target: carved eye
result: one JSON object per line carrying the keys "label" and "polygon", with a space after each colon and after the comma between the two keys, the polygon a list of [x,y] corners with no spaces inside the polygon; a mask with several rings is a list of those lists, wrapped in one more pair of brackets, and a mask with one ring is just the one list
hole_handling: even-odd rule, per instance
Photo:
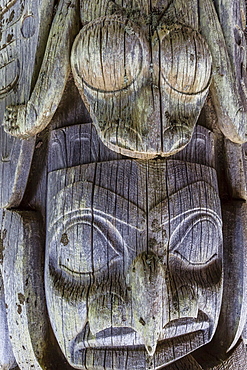
{"label": "carved eye", "polygon": [[206,43],[199,33],[187,27],[183,27],[180,29],[171,31],[169,34],[164,36],[160,35],[161,39],[162,38],[160,51],[161,55],[161,72],[164,79],[169,86],[180,93],[189,94],[198,94],[207,88],[210,80],[211,74],[212,59],[210,52]]}
{"label": "carved eye", "polygon": [[184,221],[180,223],[172,233],[170,243],[172,252],[181,256],[185,260],[191,264],[200,265],[206,264],[213,256],[218,255],[219,246],[222,244],[222,232],[221,230],[222,226],[221,221],[216,213],[208,209],[206,210],[200,209],[193,211],[185,217]]}
{"label": "carved eye", "polygon": [[[86,275],[99,272],[103,269],[105,269],[110,266],[115,262],[123,260],[123,254],[128,253],[125,249],[124,242],[120,234],[112,224],[104,218],[97,215],[86,214],[72,218],[69,222],[68,222],[58,228],[51,242],[52,258],[57,261],[57,265],[63,270],[73,275]],[[57,257],[53,256],[56,252]]]}
{"label": "carved eye", "polygon": [[89,23],[81,30],[74,43],[72,50],[72,68],[77,85],[82,88],[82,81],[87,84],[91,88],[106,92],[112,92],[124,89],[133,83],[140,73],[143,66],[143,62],[147,60],[146,54],[147,44],[144,37],[138,28],[127,20],[121,19],[113,16],[103,18]]}

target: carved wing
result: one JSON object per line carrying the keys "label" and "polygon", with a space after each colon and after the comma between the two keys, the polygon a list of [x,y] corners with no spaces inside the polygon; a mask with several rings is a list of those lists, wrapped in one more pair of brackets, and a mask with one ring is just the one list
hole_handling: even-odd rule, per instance
{"label": "carved wing", "polygon": [[[0,0],[0,122],[2,122],[6,105],[17,105],[26,103],[29,98],[32,86],[37,76],[42,56],[44,46],[49,29],[53,6],[53,0],[48,3],[42,0],[35,1],[27,0]],[[1,190],[0,195],[0,206],[18,206],[22,198],[29,172],[35,141],[35,137],[29,139],[24,141],[14,138],[4,132],[3,128],[0,129],[0,186]]]}
{"label": "carved wing", "polygon": [[213,58],[212,65],[213,72],[212,76],[211,91],[218,118],[218,124],[224,135],[232,141],[239,143],[246,142],[247,138],[246,122],[247,112],[246,49],[246,42],[244,32],[246,25],[246,8],[244,0],[199,0],[200,16],[200,29],[209,46]]}

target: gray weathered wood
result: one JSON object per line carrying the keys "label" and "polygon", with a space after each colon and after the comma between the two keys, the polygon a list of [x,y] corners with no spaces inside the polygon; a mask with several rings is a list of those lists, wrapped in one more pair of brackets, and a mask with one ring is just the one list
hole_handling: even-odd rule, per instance
{"label": "gray weathered wood", "polygon": [[242,144],[244,145],[234,143],[229,140],[225,140],[225,151],[226,167],[228,182],[232,198],[239,199],[247,200],[247,184],[246,180],[247,170],[247,157],[246,148],[247,148],[246,144]]}
{"label": "gray weathered wood", "polygon": [[242,333],[247,317],[247,312],[246,308],[247,302],[246,285],[247,281],[246,272],[247,251],[246,246],[246,204],[242,201],[234,201],[223,203],[222,207],[223,219],[223,236],[225,252],[223,262],[224,280],[224,284],[220,316],[219,321],[215,335],[211,344],[212,351],[216,356],[224,358],[225,354],[234,348]]}
{"label": "gray weathered wood", "polygon": [[[69,133],[76,132],[76,127],[69,127],[66,131],[58,129],[53,141],[57,145],[57,137],[64,136],[59,142],[61,149],[56,151],[52,142],[50,162],[54,161],[53,153],[61,153],[63,169],[50,172],[48,179],[48,202],[46,276],[46,294],[49,313],[53,329],[61,349],[72,366],[80,368],[99,369],[104,359],[106,369],[121,369],[127,360],[128,367],[144,369],[148,366],[155,369],[178,358],[209,341],[216,327],[221,297],[221,218],[215,171],[210,167],[194,163],[186,163],[177,159],[164,161],[137,162],[125,159],[104,161],[104,151],[101,160],[93,155],[97,142],[91,145],[91,152],[80,156],[82,164],[90,159],[94,162],[66,169],[68,161],[71,156],[66,137]],[[136,352],[131,347],[135,345],[143,346]],[[149,361],[144,347],[149,354],[155,357]],[[85,133],[90,130],[90,125],[84,125]],[[195,136],[195,145],[203,141]],[[211,138],[205,129],[204,139]],[[198,157],[194,146],[194,162]],[[86,137],[81,126],[81,138]],[[214,240],[210,250],[208,240]],[[193,162],[193,153],[189,156]],[[185,248],[187,242],[191,248]],[[171,301],[166,299],[173,296]]]}
{"label": "gray weathered wood", "polygon": [[[189,142],[195,124],[206,97],[210,83],[218,115],[219,124],[226,136],[237,142],[244,142],[246,138],[245,52],[246,48],[243,34],[245,26],[245,1],[215,1],[216,8],[212,0],[200,1],[191,0],[185,4],[180,0],[166,3],[141,1],[112,3],[81,1],[81,20],[84,26],[74,42],[72,53],[72,68],[76,83],[91,113],[99,135],[106,145],[116,151],[133,157],[146,158],[170,155],[183,148]],[[70,69],[69,56],[73,38],[78,31],[78,1],[69,2],[61,1],[53,22],[40,75],[30,99],[26,106],[19,107],[16,111],[16,117],[10,117],[5,122],[6,130],[16,136],[26,137],[42,130],[50,121],[60,101]],[[228,91],[226,100],[224,91]],[[218,17],[216,9],[222,16]]]}
{"label": "gray weathered wood", "polygon": [[[3,369],[10,369],[16,366],[15,358],[13,354],[12,347],[10,340],[9,335],[7,320],[6,309],[4,295],[4,289],[3,284],[2,277],[0,274],[0,326],[1,330],[0,343],[0,368]],[[2,247],[1,250],[2,252]]]}
{"label": "gray weathered wood", "polygon": [[[173,154],[184,147],[190,139],[197,119],[206,97],[211,75],[211,56],[207,45],[199,33],[199,21],[196,1],[192,0],[186,6],[178,0],[166,6],[167,16],[161,4],[155,3],[157,15],[147,20],[152,9],[148,1],[130,3],[126,2],[122,6],[104,5],[96,3],[89,6],[87,1],[81,2],[81,22],[92,21],[82,28],[75,41],[72,52],[72,68],[76,83],[84,99],[89,107],[99,134],[105,144],[116,151],[135,157],[144,158]],[[6,131],[23,138],[39,132],[49,123],[61,98],[69,72],[69,54],[73,36],[78,32],[76,13],[77,1],[72,3],[60,2],[50,35],[40,74],[33,92],[27,105],[16,109],[16,117],[9,117],[5,122]],[[130,15],[132,7],[139,7],[139,13]],[[61,35],[59,26],[64,31]],[[114,61],[114,55],[119,57]],[[107,52],[113,56],[109,58]],[[104,20],[99,17],[106,16]]]}
{"label": "gray weathered wood", "polygon": [[29,369],[42,370],[47,346],[46,340],[48,327],[47,326],[46,312],[42,274],[43,270],[42,257],[42,251],[43,243],[41,225],[38,215],[34,212],[19,212],[7,210],[3,212],[2,221],[2,234],[1,236],[3,245],[2,258],[2,271],[9,335],[13,350],[14,355],[20,369]]}
{"label": "gray weathered wood", "polygon": [[[204,354],[204,357],[195,355],[196,359],[201,364],[201,368],[207,370],[246,370],[247,366],[246,361],[247,358],[246,345],[244,345],[243,341],[239,341],[233,350],[223,357],[216,352],[214,354],[210,353]],[[169,366],[168,368],[167,370],[169,370]],[[183,368],[180,369],[183,370]]]}
{"label": "gray weathered wood", "polygon": [[[50,32],[43,60],[36,83],[29,100],[23,104],[6,110],[6,115],[4,123],[6,131],[13,135],[15,133],[17,137],[27,138],[31,135],[34,135],[44,129],[50,121],[56,110],[61,99],[70,70],[69,60],[70,56],[70,50],[73,39],[78,30],[78,6],[76,1],[61,0],[59,4]],[[10,113],[14,110],[14,115]],[[52,7],[48,7],[52,10]]]}
{"label": "gray weathered wood", "polygon": [[180,360],[175,362],[174,364],[169,365],[164,368],[166,370],[201,370],[203,369],[199,364],[193,357],[191,354]]}
{"label": "gray weathered wood", "polygon": [[212,55],[212,62],[213,70],[211,88],[214,103],[217,113],[218,123],[220,128],[226,137],[237,143],[242,143],[246,141],[246,114],[247,110],[246,101],[246,45],[244,31],[246,26],[245,1],[241,0],[215,0],[216,6],[220,15],[218,17],[213,2],[209,0],[199,0],[200,16],[200,29],[202,34],[207,42]]}
{"label": "gray weathered wood", "polygon": [[[34,2],[30,0],[20,0],[12,1],[0,0],[0,48],[1,52],[0,57],[0,123],[2,123],[6,106],[10,105],[13,106],[9,112],[10,116],[15,117],[15,110],[14,106],[26,103],[29,98],[32,84],[33,84],[37,75],[41,54],[45,44],[49,27],[49,21],[51,17],[53,0],[48,7],[46,2],[41,0]],[[35,138],[30,138],[26,141],[22,141],[5,133],[1,125],[0,132],[0,141],[1,145],[0,154],[0,185],[1,189],[0,194],[0,205],[7,207],[17,207],[20,203],[24,193],[32,158],[35,142]]]}
{"label": "gray weathered wood", "polygon": [[3,163],[0,180],[1,231],[0,300],[0,367],[13,368],[18,362],[18,369],[71,370],[75,368],[84,370],[235,369],[246,369],[246,353],[241,338],[246,319],[246,181],[245,134],[246,130],[245,65],[245,5],[243,0],[151,0],[80,0],[60,0],[53,9],[53,2],[26,0],[0,1],[0,42],[3,52],[0,57],[0,122],[5,109],[4,123],[7,134],[0,132]]}

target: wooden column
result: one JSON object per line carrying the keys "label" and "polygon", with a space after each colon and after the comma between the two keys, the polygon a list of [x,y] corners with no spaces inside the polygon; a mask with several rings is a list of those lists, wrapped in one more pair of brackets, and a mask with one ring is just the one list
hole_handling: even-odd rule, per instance
{"label": "wooden column", "polygon": [[247,274],[246,186],[247,161],[246,44],[245,37],[246,17],[245,0],[126,0],[122,1],[86,0],[35,1],[31,0],[0,0],[0,185],[0,368],[20,370],[35,369],[42,370],[148,370],[245,369],[246,356]]}

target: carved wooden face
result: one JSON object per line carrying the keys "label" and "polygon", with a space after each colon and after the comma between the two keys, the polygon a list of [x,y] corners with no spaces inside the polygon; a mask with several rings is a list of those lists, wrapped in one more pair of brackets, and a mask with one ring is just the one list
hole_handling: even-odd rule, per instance
{"label": "carved wooden face", "polygon": [[138,162],[131,160],[118,160],[78,166],[51,172],[49,177],[47,251],[46,258],[46,292],[48,308],[52,326],[58,342],[69,363],[76,368],[98,369],[103,362],[108,369],[130,368],[153,369],[173,361],[210,341],[216,327],[221,303],[221,281],[222,237],[220,208],[215,170],[206,166],[174,160],[162,161]]}
{"label": "carved wooden face", "polygon": [[183,148],[190,140],[194,127],[207,95],[211,73],[211,56],[206,43],[198,31],[197,3],[193,0],[185,3],[188,5],[179,5],[177,1],[139,1],[113,2],[100,2],[96,4],[90,0],[91,6],[88,1],[83,1],[81,7],[81,16],[84,26],[76,38],[72,50],[71,64],[75,81],[83,99],[88,107],[99,136],[108,147],[119,153],[137,158],[152,158],[158,155],[167,156],[175,153]]}

